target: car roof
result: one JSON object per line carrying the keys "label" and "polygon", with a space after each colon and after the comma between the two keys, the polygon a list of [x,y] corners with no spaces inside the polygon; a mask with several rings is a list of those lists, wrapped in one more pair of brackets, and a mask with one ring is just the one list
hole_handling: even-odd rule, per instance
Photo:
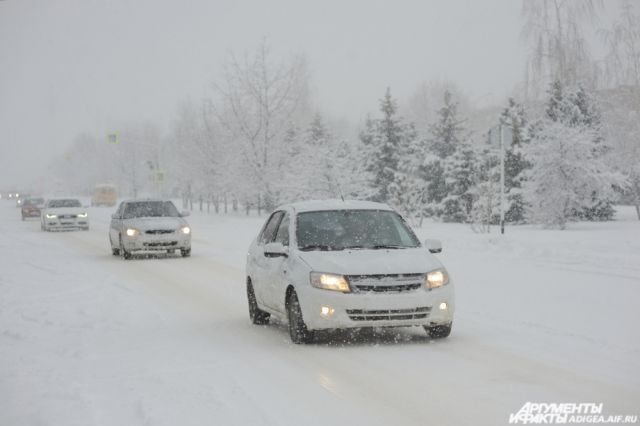
{"label": "car roof", "polygon": [[276,210],[291,209],[297,213],[303,212],[337,210],[387,210],[392,211],[393,209],[386,204],[382,203],[368,201],[354,200],[349,200],[330,199],[326,200],[316,200],[304,201],[287,204],[281,206]]}

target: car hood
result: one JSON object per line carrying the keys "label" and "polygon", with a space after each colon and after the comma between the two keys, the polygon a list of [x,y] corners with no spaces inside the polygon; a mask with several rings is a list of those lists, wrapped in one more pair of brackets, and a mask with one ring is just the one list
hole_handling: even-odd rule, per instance
{"label": "car hood", "polygon": [[404,249],[355,250],[298,252],[300,257],[308,264],[313,271],[350,275],[406,274],[413,273],[425,273],[443,266],[440,261],[424,248]]}
{"label": "car hood", "polygon": [[76,215],[82,213],[86,213],[87,209],[80,207],[68,207],[64,208],[48,208],[45,210],[47,214],[64,215]]}
{"label": "car hood", "polygon": [[188,223],[182,218],[178,217],[147,217],[145,218],[135,218],[123,220],[123,224],[128,227],[132,227],[141,231],[154,230],[176,230]]}

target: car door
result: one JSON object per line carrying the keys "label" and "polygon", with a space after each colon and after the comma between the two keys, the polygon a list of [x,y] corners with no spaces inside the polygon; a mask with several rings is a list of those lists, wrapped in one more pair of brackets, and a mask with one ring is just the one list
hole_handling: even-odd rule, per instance
{"label": "car door", "polygon": [[[278,311],[285,313],[285,293],[289,282],[288,277],[288,269],[290,258],[282,256],[267,257],[268,271],[268,281],[267,285],[269,297],[269,305]],[[290,240],[290,228],[291,216],[287,211],[281,220],[273,242],[279,243],[288,248]]]}
{"label": "car door", "polygon": [[251,254],[251,262],[253,266],[253,271],[251,277],[255,295],[259,302],[270,307],[272,306],[268,301],[270,298],[267,293],[269,289],[268,287],[270,268],[269,258],[264,253],[264,248],[265,244],[272,242],[284,213],[283,211],[276,211],[271,216],[265,225],[261,233],[258,237],[255,248]]}

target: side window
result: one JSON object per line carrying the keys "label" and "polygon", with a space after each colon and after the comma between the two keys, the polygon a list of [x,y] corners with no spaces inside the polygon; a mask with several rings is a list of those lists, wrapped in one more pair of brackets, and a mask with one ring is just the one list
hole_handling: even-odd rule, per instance
{"label": "side window", "polygon": [[262,245],[273,241],[274,236],[277,228],[284,213],[285,212],[280,211],[274,212],[268,221],[263,230],[259,239],[260,244]]}
{"label": "side window", "polygon": [[123,204],[122,202],[116,212],[116,216],[119,218],[122,218],[123,213],[125,204],[123,201]]}
{"label": "side window", "polygon": [[290,214],[286,213],[281,221],[274,241],[283,244],[283,246],[289,246],[289,215]]}

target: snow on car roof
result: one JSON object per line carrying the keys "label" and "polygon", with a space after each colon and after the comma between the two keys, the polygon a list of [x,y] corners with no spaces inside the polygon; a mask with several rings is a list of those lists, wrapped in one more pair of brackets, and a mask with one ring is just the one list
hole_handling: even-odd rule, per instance
{"label": "snow on car roof", "polygon": [[329,200],[314,200],[291,203],[279,207],[278,209],[291,208],[297,212],[303,212],[329,210],[392,210],[389,206],[383,203],[373,202],[369,201],[349,200],[344,201],[335,199],[331,199]]}

